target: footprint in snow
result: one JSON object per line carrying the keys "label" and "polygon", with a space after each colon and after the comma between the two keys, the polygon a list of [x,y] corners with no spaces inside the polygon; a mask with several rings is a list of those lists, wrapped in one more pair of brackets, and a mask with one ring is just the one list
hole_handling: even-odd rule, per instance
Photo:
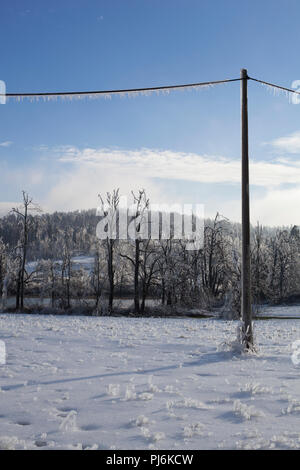
{"label": "footprint in snow", "polygon": [[24,420],[19,420],[21,421],[17,421],[15,424],[22,426],[28,426],[32,424],[31,422]]}
{"label": "footprint in snow", "polygon": [[100,429],[100,426],[96,424],[90,424],[82,426],[79,428],[84,431],[92,431]]}
{"label": "footprint in snow", "polygon": [[48,445],[47,441],[40,440],[36,440],[35,442],[35,446],[38,447],[44,447]]}

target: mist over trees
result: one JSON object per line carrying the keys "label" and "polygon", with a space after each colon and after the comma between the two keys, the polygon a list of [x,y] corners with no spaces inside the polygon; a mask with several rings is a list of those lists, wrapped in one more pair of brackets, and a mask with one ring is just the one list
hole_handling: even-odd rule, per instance
{"label": "mist over trees", "polygon": [[[213,220],[206,219],[204,225],[204,246],[192,251],[187,249],[187,241],[174,238],[172,232],[167,239],[142,238],[141,234],[146,212],[149,206],[149,200],[144,190],[132,195],[134,209],[128,222],[136,237],[125,241],[112,236],[112,229],[106,224],[107,237],[101,240],[96,237],[97,223],[106,217],[108,206],[118,221],[119,191],[115,190],[104,197],[100,196],[100,207],[98,211],[92,210],[43,214],[27,193],[23,192],[23,204],[18,208],[13,208],[10,214],[0,219],[0,292],[3,310],[7,308],[7,298],[15,296],[15,309],[21,311],[26,307],[26,297],[36,297],[39,304],[46,298],[53,310],[71,312],[75,305],[89,313],[100,315],[118,311],[118,299],[126,297],[132,300],[131,313],[138,315],[150,314],[153,308],[147,307],[147,299],[154,298],[167,313],[181,309],[218,309],[229,318],[238,318],[240,313],[241,251],[241,224],[233,223],[218,214]],[[299,260],[300,234],[297,226],[270,228],[259,224],[251,229],[252,304],[296,301],[300,299],[300,264]],[[83,255],[94,257],[89,270],[74,265],[74,257]]]}

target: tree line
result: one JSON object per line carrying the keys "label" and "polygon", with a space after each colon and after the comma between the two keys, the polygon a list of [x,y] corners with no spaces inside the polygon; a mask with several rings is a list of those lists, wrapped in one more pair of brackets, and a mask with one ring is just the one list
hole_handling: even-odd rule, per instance
{"label": "tree line", "polygon": [[[147,313],[147,300],[154,297],[164,311],[175,311],[180,308],[219,309],[229,317],[238,318],[240,313],[241,255],[241,227],[218,214],[212,219],[204,219],[204,245],[192,251],[187,249],[187,241],[173,237],[156,239],[139,237],[143,215],[149,207],[149,201],[144,190],[132,195],[132,203],[135,209],[131,217],[135,224],[136,235],[133,239],[123,240],[111,236],[108,225],[106,238],[99,240],[95,234],[99,218],[95,210],[43,214],[39,207],[24,190],[22,205],[0,219],[0,292],[2,299],[2,309],[7,308],[7,298],[15,295],[15,309],[21,311],[26,307],[26,296],[34,296],[40,299],[49,298],[51,309],[70,312],[75,304],[89,312],[97,314],[111,314],[118,310],[117,299],[127,296],[132,299],[131,312],[141,316]],[[251,231],[251,250],[252,304],[275,303],[300,300],[300,265],[299,260],[300,236],[298,226],[270,228],[257,224]],[[118,189],[100,198],[100,211],[104,218],[109,207],[114,217],[118,217],[120,199]],[[94,258],[89,270],[74,264],[74,257],[80,255],[88,255]]]}

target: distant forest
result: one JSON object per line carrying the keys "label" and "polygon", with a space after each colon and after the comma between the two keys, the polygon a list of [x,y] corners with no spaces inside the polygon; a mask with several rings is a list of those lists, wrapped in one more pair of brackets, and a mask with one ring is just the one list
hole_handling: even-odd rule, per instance
{"label": "distant forest", "polygon": [[[186,241],[172,238],[161,240],[143,240],[138,238],[130,241],[113,239],[99,240],[96,236],[96,227],[99,220],[95,210],[91,210],[45,214],[41,213],[28,194],[23,191],[23,205],[0,219],[0,294],[2,298],[2,310],[6,309],[7,297],[16,296],[15,309],[24,311],[26,296],[35,296],[39,298],[50,298],[51,312],[72,311],[79,301],[86,312],[99,315],[110,314],[117,311],[115,299],[124,296],[132,298],[132,313],[138,315],[150,313],[146,303],[149,297],[158,299],[162,309],[169,312],[179,309],[221,309],[226,318],[238,318],[240,313],[241,249],[241,224],[232,223],[218,214],[213,220],[205,219],[204,234],[204,246],[198,250],[186,251]],[[252,304],[290,302],[300,300],[300,264],[299,260],[300,236],[298,226],[270,228],[257,224],[251,231]],[[142,189],[132,200],[136,205],[136,217],[140,216],[150,203]],[[92,269],[75,268],[73,258],[80,255],[88,255],[93,257]],[[118,211],[119,198],[118,189],[106,195],[105,204]],[[28,262],[36,261],[34,270],[28,270]],[[92,299],[89,304],[84,304],[85,299]]]}

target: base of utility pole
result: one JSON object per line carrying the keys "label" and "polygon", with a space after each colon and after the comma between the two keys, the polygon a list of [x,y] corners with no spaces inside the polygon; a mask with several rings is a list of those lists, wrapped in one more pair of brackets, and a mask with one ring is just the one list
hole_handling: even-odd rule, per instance
{"label": "base of utility pole", "polygon": [[251,279],[250,256],[250,221],[249,198],[249,167],[248,144],[248,108],[247,89],[248,75],[246,69],[241,69],[241,145],[242,167],[242,258],[241,281],[242,294],[241,303],[241,309],[243,325],[242,337],[244,346],[246,350],[253,350],[253,336],[252,319],[251,296]]}

